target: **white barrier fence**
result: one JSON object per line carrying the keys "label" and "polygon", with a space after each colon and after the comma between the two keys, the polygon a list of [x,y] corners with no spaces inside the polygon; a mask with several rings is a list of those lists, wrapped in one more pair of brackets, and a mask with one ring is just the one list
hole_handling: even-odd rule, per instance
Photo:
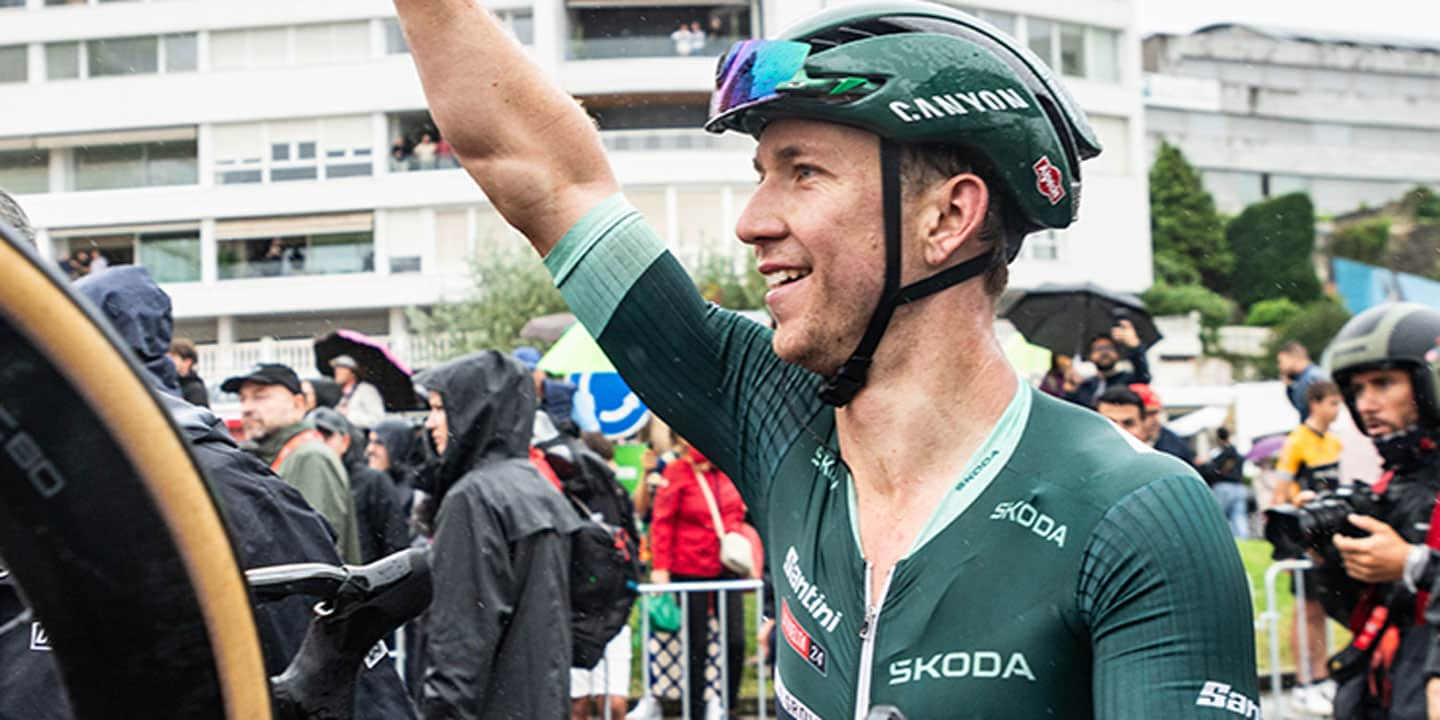
{"label": "white barrier fence", "polygon": [[[720,673],[718,687],[723,708],[733,711],[735,698],[729,698],[728,663],[725,659],[728,648],[727,599],[729,593],[763,591],[763,582],[759,580],[717,580],[677,582],[659,584],[647,583],[639,584],[640,601],[643,693],[639,704],[627,717],[637,720],[648,720],[659,717],[658,701],[653,693],[651,671],[651,639],[653,632],[650,620],[650,603],[652,597],[666,593],[676,593],[680,596],[681,626],[677,632],[681,639],[682,686],[681,691],[682,717],[687,719],[703,717],[704,708],[691,708],[691,676],[689,664],[690,657],[689,606],[692,594],[714,592],[721,660],[718,664]],[[767,720],[767,706],[765,653],[762,647],[759,652],[760,664],[757,668],[758,702],[758,720]],[[757,637],[764,624],[763,614],[757,611],[755,629]],[[611,720],[607,704],[605,720]]]}
{"label": "white barrier fence", "polygon": [[[1286,700],[1283,690],[1283,675],[1280,663],[1281,643],[1280,629],[1286,617],[1279,612],[1277,586],[1280,575],[1288,573],[1294,577],[1294,615],[1299,620],[1294,622],[1297,642],[1296,681],[1298,685],[1307,685],[1313,680],[1310,669],[1308,626],[1304,619],[1305,575],[1303,571],[1313,569],[1315,564],[1308,559],[1279,560],[1267,568],[1264,578],[1266,609],[1256,620],[1257,630],[1267,632],[1269,637],[1269,671],[1271,679],[1271,692],[1274,702],[1266,717],[1273,719],[1290,717],[1293,709]],[[1325,621],[1325,646],[1328,652],[1334,649],[1333,621]]]}

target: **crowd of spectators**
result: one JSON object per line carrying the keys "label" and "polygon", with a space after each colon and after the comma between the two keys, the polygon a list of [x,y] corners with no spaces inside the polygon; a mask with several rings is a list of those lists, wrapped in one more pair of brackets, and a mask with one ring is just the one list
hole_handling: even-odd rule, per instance
{"label": "crowd of spectators", "polygon": [[407,132],[403,132],[395,137],[390,148],[390,171],[395,172],[457,168],[459,164],[450,145],[433,125],[426,124]]}

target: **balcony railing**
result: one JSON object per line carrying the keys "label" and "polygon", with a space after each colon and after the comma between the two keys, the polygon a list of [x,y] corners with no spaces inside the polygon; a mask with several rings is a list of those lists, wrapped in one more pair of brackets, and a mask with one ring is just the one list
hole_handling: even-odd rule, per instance
{"label": "balcony railing", "polygon": [[[313,341],[308,339],[288,340],[266,338],[256,341],[197,345],[198,372],[208,385],[213,399],[218,396],[219,386],[226,378],[242,374],[259,362],[282,363],[291,367],[302,378],[319,376],[315,361]],[[434,366],[453,354],[454,340],[443,336],[408,335],[371,336],[375,339],[388,345],[395,357],[414,369]]]}
{"label": "balcony railing", "polygon": [[712,36],[697,44],[689,40],[675,40],[668,33],[661,35],[632,35],[620,37],[585,37],[572,39],[569,49],[568,58],[574,60],[633,58],[691,57],[716,59],[735,42],[745,38],[738,36]]}
{"label": "balcony railing", "polygon": [[601,132],[603,143],[607,150],[615,152],[710,150],[726,150],[747,152],[753,149],[753,141],[744,136],[733,133],[718,135],[695,129],[676,128],[672,129],[610,130]]}

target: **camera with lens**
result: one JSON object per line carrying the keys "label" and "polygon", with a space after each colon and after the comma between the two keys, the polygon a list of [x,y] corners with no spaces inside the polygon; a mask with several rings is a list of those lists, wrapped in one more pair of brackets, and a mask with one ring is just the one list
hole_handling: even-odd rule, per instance
{"label": "camera with lens", "polygon": [[1328,550],[1333,535],[1338,534],[1353,537],[1363,537],[1369,534],[1348,522],[1346,518],[1350,513],[1379,517],[1384,499],[1365,483],[1357,482],[1349,486],[1317,495],[1315,499],[1303,506],[1281,505],[1266,510],[1265,537],[1276,547],[1278,557],[1281,552],[1291,556],[1298,556],[1308,549]]}

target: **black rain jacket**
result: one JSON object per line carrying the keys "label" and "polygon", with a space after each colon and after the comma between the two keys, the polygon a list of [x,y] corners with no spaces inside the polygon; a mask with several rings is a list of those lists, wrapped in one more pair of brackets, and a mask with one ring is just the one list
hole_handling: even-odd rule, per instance
{"label": "black rain jacket", "polygon": [[533,379],[518,362],[499,352],[488,351],[460,358],[418,375],[415,382],[441,395],[450,434],[433,481],[438,506],[432,556],[435,597],[427,617],[422,715],[429,720],[457,718],[559,718],[568,717],[571,652],[568,569],[571,535],[578,527],[578,516],[559,492],[530,465],[528,451],[536,402]]}

